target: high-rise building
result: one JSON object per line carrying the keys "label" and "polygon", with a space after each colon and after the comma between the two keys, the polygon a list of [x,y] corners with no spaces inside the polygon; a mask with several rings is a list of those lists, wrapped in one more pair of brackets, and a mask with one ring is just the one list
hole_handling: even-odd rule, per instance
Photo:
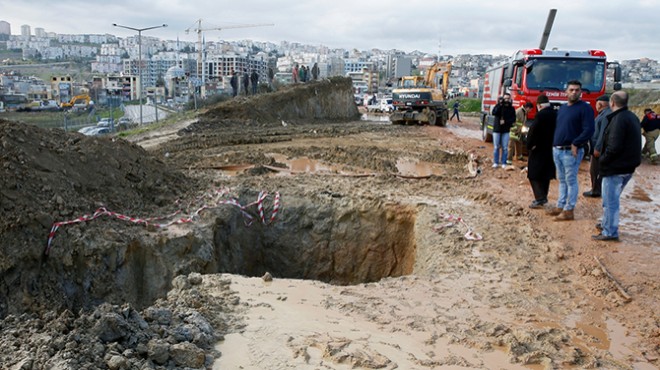
{"label": "high-rise building", "polygon": [[3,21],[0,20],[0,35],[7,35],[7,36],[11,35],[11,27],[9,22]]}
{"label": "high-rise building", "polygon": [[21,36],[28,37],[32,36],[31,35],[31,29],[29,25],[22,25],[21,28]]}
{"label": "high-rise building", "polygon": [[48,35],[47,34],[44,29],[44,28],[37,27],[34,31],[36,37],[40,38],[44,38]]}
{"label": "high-rise building", "polygon": [[390,54],[387,58],[387,78],[390,79],[394,78],[395,79],[404,76],[410,75],[412,71],[412,63],[411,58],[404,55],[394,55]]}

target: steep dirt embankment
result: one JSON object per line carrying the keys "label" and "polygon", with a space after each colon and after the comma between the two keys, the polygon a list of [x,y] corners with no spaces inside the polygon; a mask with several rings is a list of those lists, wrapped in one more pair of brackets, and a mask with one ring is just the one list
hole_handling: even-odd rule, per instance
{"label": "steep dirt embankment", "polygon": [[330,79],[286,86],[277,92],[247,97],[240,97],[220,104],[210,109],[204,114],[200,116],[200,122],[192,126],[199,128],[209,125],[214,127],[238,123],[256,124],[261,126],[276,125],[281,125],[289,123],[317,121],[332,122],[347,122],[352,120],[359,119],[359,113],[354,102],[351,79],[336,77]]}
{"label": "steep dirt embankment", "polygon": [[[68,276],[72,271],[88,269],[92,256],[87,255],[88,246],[82,243],[75,247],[62,238],[60,247],[67,251],[68,264],[58,258],[45,258],[44,253],[48,235],[54,222],[68,220],[92,213],[99,207],[129,215],[143,215],[173,203],[185,194],[194,183],[179,172],[170,170],[168,166],[148,154],[142,149],[123,140],[111,138],[91,138],[78,134],[66,133],[58,129],[48,130],[13,122],[0,121],[0,206],[3,216],[0,221],[0,317],[12,312],[17,313],[34,310],[43,305],[54,308],[68,305],[82,282]],[[97,287],[103,289],[99,280]]]}

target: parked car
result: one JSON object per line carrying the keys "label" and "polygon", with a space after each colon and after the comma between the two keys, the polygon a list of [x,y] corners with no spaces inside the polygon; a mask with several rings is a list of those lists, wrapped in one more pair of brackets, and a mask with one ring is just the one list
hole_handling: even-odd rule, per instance
{"label": "parked car", "polygon": [[87,132],[89,132],[98,128],[97,126],[87,126],[78,130],[78,132],[83,134],[87,135]]}
{"label": "parked car", "polygon": [[84,135],[89,136],[98,136],[105,135],[111,133],[111,129],[108,127],[100,127],[96,126],[98,127],[93,127],[92,129],[85,132],[84,131]]}
{"label": "parked car", "polygon": [[109,118],[103,118],[99,120],[97,124],[98,127],[111,127],[113,122],[113,120]]}
{"label": "parked car", "polygon": [[391,97],[389,98],[384,98],[380,99],[379,106],[379,108],[380,112],[385,113],[390,113],[394,111],[394,107],[392,103],[392,99]]}
{"label": "parked car", "polygon": [[117,128],[123,130],[127,129],[132,126],[134,126],[134,123],[130,118],[126,117],[121,117],[117,122]]}

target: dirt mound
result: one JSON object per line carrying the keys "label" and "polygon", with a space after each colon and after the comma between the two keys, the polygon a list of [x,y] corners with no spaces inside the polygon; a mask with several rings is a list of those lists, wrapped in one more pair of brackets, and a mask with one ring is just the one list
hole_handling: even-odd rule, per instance
{"label": "dirt mound", "polygon": [[217,128],[225,126],[246,125],[268,126],[275,125],[284,125],[291,123],[316,121],[321,122],[344,122],[359,119],[359,113],[355,104],[352,89],[352,84],[349,78],[336,77],[324,80],[286,86],[277,92],[246,97],[239,97],[219,104],[200,116],[199,122],[189,126],[186,132]]}
{"label": "dirt mound", "polygon": [[0,353],[0,363],[4,369],[154,369],[208,368],[219,353],[213,351],[214,344],[223,336],[228,324],[233,321],[227,317],[238,300],[229,289],[229,281],[217,276],[204,279],[199,273],[177,277],[167,299],[162,299],[140,312],[128,304],[120,305],[103,304],[88,312],[82,312],[77,315],[68,310],[58,313],[52,311],[37,315],[8,316],[2,323],[3,332],[8,334],[0,338]]}
{"label": "dirt mound", "polygon": [[[170,170],[168,166],[139,147],[120,139],[110,138],[91,138],[78,134],[66,133],[58,129],[47,130],[23,124],[0,120],[0,206],[3,216],[0,220],[0,270],[4,278],[0,283],[0,317],[30,308],[23,299],[28,295],[31,301],[40,301],[39,286],[39,272],[49,232],[53,222],[68,220],[93,212],[100,207],[127,215],[148,215],[155,209],[172,204],[189,190],[191,181],[179,172]],[[51,296],[49,305],[56,306],[63,302],[53,301]]]}

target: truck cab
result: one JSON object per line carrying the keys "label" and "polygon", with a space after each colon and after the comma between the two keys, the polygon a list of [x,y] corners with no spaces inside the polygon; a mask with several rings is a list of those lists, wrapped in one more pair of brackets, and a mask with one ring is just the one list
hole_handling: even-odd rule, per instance
{"label": "truck cab", "polygon": [[[536,98],[541,94],[547,95],[553,105],[558,106],[566,102],[566,95],[565,91],[568,81],[577,80],[582,83],[582,99],[591,105],[595,109],[595,102],[597,98],[605,93],[608,69],[614,70],[614,90],[620,89],[621,70],[617,62],[607,62],[605,52],[598,50],[575,51],[559,50],[525,49],[517,52],[508,61],[490,68],[486,71],[482,104],[482,117],[481,124],[483,141],[492,142],[492,108],[497,104],[497,99],[506,92],[511,94],[514,108],[519,108],[529,101],[536,107]],[[533,108],[528,115],[528,120],[532,120],[536,112]]]}

